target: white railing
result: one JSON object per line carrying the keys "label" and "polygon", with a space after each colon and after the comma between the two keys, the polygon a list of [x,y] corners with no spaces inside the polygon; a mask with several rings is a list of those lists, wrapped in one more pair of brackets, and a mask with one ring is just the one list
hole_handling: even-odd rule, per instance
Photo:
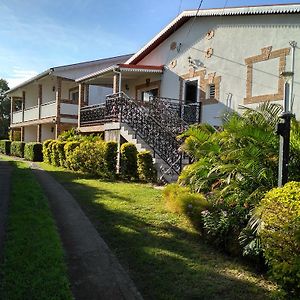
{"label": "white railing", "polygon": [[12,122],[13,124],[17,123],[21,123],[23,121],[22,118],[22,111],[16,111],[18,112],[14,112],[12,116]]}
{"label": "white railing", "polygon": [[33,107],[32,107],[24,110],[24,122],[26,121],[37,120],[39,117],[39,107],[37,106]]}
{"label": "white railing", "polygon": [[77,104],[61,103],[61,114],[72,115],[78,115],[78,106]]}
{"label": "white railing", "polygon": [[56,102],[54,101],[52,102],[45,103],[41,105],[41,113],[40,117],[43,118],[49,117],[56,116]]}

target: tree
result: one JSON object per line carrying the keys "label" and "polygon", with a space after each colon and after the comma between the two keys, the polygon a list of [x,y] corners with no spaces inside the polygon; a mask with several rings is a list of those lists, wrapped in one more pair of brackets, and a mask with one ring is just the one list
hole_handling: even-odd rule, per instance
{"label": "tree", "polygon": [[8,138],[8,131],[10,123],[10,100],[5,94],[5,92],[9,90],[8,84],[6,80],[2,79],[0,79],[0,139],[7,138]]}

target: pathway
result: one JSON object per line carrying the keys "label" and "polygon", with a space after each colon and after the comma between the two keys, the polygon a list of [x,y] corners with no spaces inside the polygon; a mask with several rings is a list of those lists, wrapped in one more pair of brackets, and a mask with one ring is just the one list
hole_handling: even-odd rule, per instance
{"label": "pathway", "polygon": [[5,235],[6,223],[8,210],[8,206],[10,194],[10,183],[12,167],[9,162],[3,161],[0,160],[0,259],[2,259],[3,255],[3,250]]}
{"label": "pathway", "polygon": [[142,297],[131,280],[89,220],[85,215],[71,194],[50,175],[35,164],[30,164],[48,199],[54,215],[66,253],[72,285],[73,294],[77,300],[85,299],[94,300],[100,300],[128,299],[132,300],[137,299],[142,299]]}

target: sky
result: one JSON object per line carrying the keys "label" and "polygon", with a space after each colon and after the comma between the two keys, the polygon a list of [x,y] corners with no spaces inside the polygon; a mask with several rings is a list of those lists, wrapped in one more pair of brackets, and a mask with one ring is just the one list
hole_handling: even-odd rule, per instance
{"label": "sky", "polygon": [[[24,81],[51,67],[131,53],[135,53],[171,21],[182,11],[188,9],[197,9],[201,0],[25,0],[0,0],[0,77],[7,80],[11,88]],[[201,8],[206,8],[283,3],[296,3],[300,0],[277,0],[203,0]]]}

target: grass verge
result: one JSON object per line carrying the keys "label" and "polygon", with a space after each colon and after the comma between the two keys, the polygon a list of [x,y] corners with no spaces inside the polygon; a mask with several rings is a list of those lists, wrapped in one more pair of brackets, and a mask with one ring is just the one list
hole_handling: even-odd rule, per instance
{"label": "grass verge", "polygon": [[45,299],[73,299],[69,285],[63,251],[59,237],[46,199],[41,188],[25,162],[11,162],[14,166],[12,177],[12,187],[9,210],[7,232],[4,250],[4,261],[1,267],[1,278],[2,278],[0,298],[4,300],[25,299],[37,299],[41,300]]}
{"label": "grass verge", "polygon": [[87,178],[82,175],[41,163],[42,167],[56,177],[74,196],[106,242],[119,259],[123,267],[127,270],[145,299],[248,299],[270,299],[277,287],[242,264],[214,250],[205,244],[186,218],[167,211],[160,191],[149,186],[135,183],[109,182]]}

